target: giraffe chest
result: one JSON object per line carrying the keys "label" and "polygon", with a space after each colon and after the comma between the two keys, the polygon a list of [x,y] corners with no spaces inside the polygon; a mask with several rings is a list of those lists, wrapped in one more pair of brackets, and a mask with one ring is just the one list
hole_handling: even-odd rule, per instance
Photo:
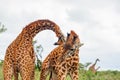
{"label": "giraffe chest", "polygon": [[78,56],[74,56],[72,57],[71,57],[65,60],[66,65],[67,69],[71,69],[70,68],[78,66],[79,61],[79,57]]}
{"label": "giraffe chest", "polygon": [[60,71],[60,70],[64,70],[62,72],[68,71],[72,69],[73,70],[79,67],[79,56],[73,56],[68,58],[67,58],[63,61],[62,62],[58,62],[54,65],[52,65],[53,69],[55,69],[56,73]]}

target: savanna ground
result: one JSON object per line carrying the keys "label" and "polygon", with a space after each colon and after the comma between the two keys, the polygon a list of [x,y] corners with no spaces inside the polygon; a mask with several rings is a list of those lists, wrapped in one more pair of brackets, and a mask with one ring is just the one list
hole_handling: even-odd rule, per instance
{"label": "savanna ground", "polygon": [[[82,67],[79,71],[80,75],[79,73],[79,80],[120,80],[120,71],[110,71],[112,70],[104,71],[98,71],[97,74],[93,74],[89,71],[88,71],[83,68]],[[41,75],[39,75],[40,73],[40,72],[37,68],[35,71],[35,80],[39,80],[39,76]],[[3,79],[2,68],[2,63],[0,63],[0,80],[5,80]],[[71,80],[69,76],[67,76],[66,80]],[[48,77],[49,79],[49,76]],[[47,80],[48,80],[48,79],[47,78]]]}

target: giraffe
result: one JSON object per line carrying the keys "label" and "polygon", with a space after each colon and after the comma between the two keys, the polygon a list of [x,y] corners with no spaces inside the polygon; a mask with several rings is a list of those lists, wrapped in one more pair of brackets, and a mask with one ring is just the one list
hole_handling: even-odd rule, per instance
{"label": "giraffe", "polygon": [[47,75],[50,74],[50,79],[48,80],[65,80],[66,75],[69,74],[72,80],[78,80],[78,76],[79,60],[79,47],[80,47],[84,44],[80,43],[79,37],[72,29],[70,33],[70,34],[67,35],[67,38],[65,42],[54,49],[53,49],[43,62],[42,64],[42,68],[40,76],[40,80],[46,80]]}
{"label": "giraffe", "polygon": [[95,74],[100,67],[99,65],[99,67],[95,69],[95,64],[96,66],[97,61],[101,61],[97,58],[95,61],[95,63],[90,66],[89,69],[91,72]]}
{"label": "giraffe", "polygon": [[3,70],[4,80],[12,80],[12,76],[14,76],[14,79],[17,80],[18,80],[18,73],[20,73],[20,75],[22,78],[22,80],[34,80],[34,75],[35,59],[35,55],[32,43],[33,39],[36,35],[38,33],[41,31],[46,30],[51,30],[56,33],[57,38],[58,36],[58,41],[54,44],[57,45],[58,45],[62,43],[63,41],[64,43],[64,36],[60,29],[60,27],[55,23],[49,20],[43,19],[42,20],[38,20],[33,22],[29,24],[25,27],[24,27],[22,31],[17,37],[8,47],[6,51],[6,53],[4,59]]}
{"label": "giraffe", "polygon": [[100,67],[99,65],[95,70],[97,72]]}

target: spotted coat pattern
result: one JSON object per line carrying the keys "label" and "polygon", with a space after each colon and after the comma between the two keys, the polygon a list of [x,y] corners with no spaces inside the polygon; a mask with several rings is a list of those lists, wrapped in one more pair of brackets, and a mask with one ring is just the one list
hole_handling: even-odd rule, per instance
{"label": "spotted coat pattern", "polygon": [[46,30],[51,30],[56,33],[56,35],[58,38],[58,42],[54,43],[57,45],[58,45],[62,42],[64,41],[64,36],[61,31],[58,25],[53,22],[49,20],[39,20],[35,21],[26,26],[13,42],[9,45],[6,51],[5,57],[4,59],[3,70],[4,80],[12,80],[12,76],[14,75],[14,80],[18,80],[18,74],[19,72],[22,78],[22,80],[34,80],[34,75],[35,59],[35,55],[32,43],[34,36],[41,31]]}
{"label": "spotted coat pattern", "polygon": [[79,60],[79,54],[78,56],[79,50],[80,45],[81,47],[80,43],[81,45],[78,35],[73,31],[71,31],[71,33],[67,35],[67,38],[65,42],[54,49],[53,49],[43,62],[42,67],[41,73],[40,76],[40,80],[46,80],[47,75],[50,74],[50,79],[48,80],[65,80],[66,75],[69,74],[72,80],[78,80],[78,76]]}

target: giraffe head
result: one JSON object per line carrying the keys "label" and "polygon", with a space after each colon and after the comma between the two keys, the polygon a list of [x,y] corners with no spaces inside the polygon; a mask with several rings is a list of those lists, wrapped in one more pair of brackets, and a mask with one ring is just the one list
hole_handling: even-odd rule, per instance
{"label": "giraffe head", "polygon": [[68,49],[73,50],[77,49],[83,45],[84,44],[80,43],[80,40],[78,35],[72,30],[71,31],[71,32],[67,34],[67,38],[65,44],[65,48]]}
{"label": "giraffe head", "polygon": [[65,43],[65,39],[64,35],[61,35],[58,39],[58,41],[53,44],[56,45],[60,45],[64,43]]}
{"label": "giraffe head", "polygon": [[96,61],[100,61],[97,57]]}

